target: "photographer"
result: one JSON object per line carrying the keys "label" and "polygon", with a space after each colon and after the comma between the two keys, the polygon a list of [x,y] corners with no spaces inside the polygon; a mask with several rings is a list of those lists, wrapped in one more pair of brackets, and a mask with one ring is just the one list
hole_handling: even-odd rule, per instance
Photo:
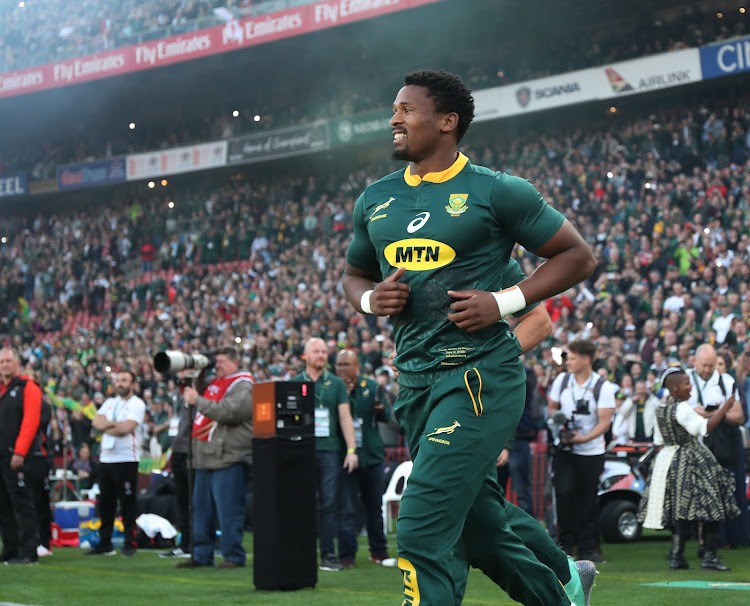
{"label": "photographer", "polygon": [[560,409],[568,420],[560,437],[563,446],[553,456],[553,483],[555,488],[560,542],[564,551],[571,556],[577,547],[577,559],[602,560],[594,554],[598,541],[598,510],[597,495],[598,479],[603,469],[605,446],[604,434],[610,429],[615,403],[616,385],[598,376],[592,369],[592,361],[597,347],[591,341],[579,340],[569,344],[566,362],[567,372],[557,376],[550,390],[548,412],[549,418]]}
{"label": "photographer", "polygon": [[216,519],[222,532],[220,547],[224,560],[218,568],[233,568],[245,566],[246,553],[242,545],[246,487],[248,479],[248,468],[252,463],[252,386],[254,379],[249,373],[239,372],[239,354],[233,346],[216,350],[215,377],[201,396],[194,387],[185,387],[183,393],[184,403],[196,409],[192,432],[193,464],[195,479],[193,495],[193,541],[192,558],[176,564],[178,569],[213,566]]}

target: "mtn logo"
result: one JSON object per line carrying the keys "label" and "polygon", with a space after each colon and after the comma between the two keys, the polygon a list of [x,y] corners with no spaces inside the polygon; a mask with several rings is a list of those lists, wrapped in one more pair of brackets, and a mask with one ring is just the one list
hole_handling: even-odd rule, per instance
{"label": "mtn logo", "polygon": [[605,71],[610,84],[614,93],[621,93],[634,90],[633,86],[628,83],[614,68],[606,68]]}

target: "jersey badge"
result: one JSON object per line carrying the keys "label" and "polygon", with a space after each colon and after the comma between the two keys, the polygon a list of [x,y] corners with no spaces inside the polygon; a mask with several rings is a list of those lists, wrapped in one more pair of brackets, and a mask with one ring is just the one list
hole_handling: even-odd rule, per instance
{"label": "jersey badge", "polygon": [[444,207],[451,216],[456,217],[464,213],[468,208],[467,204],[468,194],[451,194],[449,198],[449,205]]}

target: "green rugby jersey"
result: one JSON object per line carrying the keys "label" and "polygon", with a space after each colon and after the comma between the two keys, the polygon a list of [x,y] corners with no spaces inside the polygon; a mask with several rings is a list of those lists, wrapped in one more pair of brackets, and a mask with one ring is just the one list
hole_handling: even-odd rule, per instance
{"label": "green rugby jersey", "polygon": [[427,174],[424,178],[410,174],[409,167],[387,176],[368,187],[357,201],[353,215],[354,237],[347,254],[347,263],[361,270],[380,272],[384,278],[403,265],[407,271],[401,280],[410,285],[411,292],[405,308],[392,318],[398,355],[395,361],[402,385],[415,387],[432,384],[445,371],[462,371],[491,356],[491,363],[512,359],[521,353],[520,345],[504,321],[472,333],[460,329],[447,319],[453,299],[446,291],[476,289],[495,292],[503,282],[503,275],[516,242],[533,251],[549,241],[562,225],[565,217],[545,203],[535,188],[526,180],[473,165],[460,153],[455,163],[444,172]]}

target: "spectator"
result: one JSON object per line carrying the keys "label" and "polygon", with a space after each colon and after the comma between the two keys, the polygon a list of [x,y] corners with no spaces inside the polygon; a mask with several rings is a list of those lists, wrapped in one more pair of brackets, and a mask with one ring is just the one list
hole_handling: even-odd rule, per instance
{"label": "spectator", "polygon": [[616,442],[622,444],[629,441],[642,442],[651,442],[653,438],[654,427],[656,420],[656,409],[659,404],[659,400],[654,394],[649,392],[645,381],[641,380],[635,382],[634,393],[626,397],[615,414],[612,430],[613,438]]}
{"label": "spectator", "polygon": [[341,470],[340,489],[341,499],[346,502],[342,505],[339,520],[339,549],[340,563],[344,568],[354,566],[357,549],[357,529],[355,523],[355,514],[359,500],[364,507],[365,518],[371,561],[380,564],[389,559],[382,515],[382,496],[384,481],[384,469],[385,453],[377,422],[387,422],[391,420],[392,409],[381,399],[382,395],[377,382],[361,375],[359,357],[351,350],[341,350],[336,359],[336,372],[338,377],[343,380],[349,395],[359,465],[353,472]]}
{"label": "spectator", "polygon": [[592,370],[592,361],[595,351],[595,345],[589,341],[578,341],[568,345],[567,372],[557,376],[550,390],[548,415],[552,416],[555,410],[562,410],[570,423],[572,433],[562,440],[571,447],[569,451],[561,451],[555,454],[553,460],[554,483],[556,495],[559,536],[562,547],[568,555],[573,555],[576,548],[578,559],[602,560],[595,552],[598,541],[598,514],[597,493],[598,479],[603,469],[605,448],[604,435],[611,426],[615,403],[616,385],[597,377]]}
{"label": "spectator", "polygon": [[224,559],[217,568],[228,569],[246,566],[246,554],[242,544],[243,535],[245,495],[252,480],[252,385],[255,381],[252,375],[239,369],[240,359],[237,350],[232,347],[223,347],[216,352],[216,375],[201,397],[195,388],[188,386],[182,391],[185,404],[196,409],[192,432],[193,464],[196,471],[193,495],[193,546],[191,558],[177,564],[176,568],[191,568],[213,566],[216,520],[222,530],[220,548]]}
{"label": "spectator", "polygon": [[24,475],[28,474],[29,466],[27,459],[39,429],[42,397],[40,387],[27,376],[21,375],[20,356],[14,349],[4,348],[0,350],[0,450],[0,527],[3,545],[0,560],[8,564],[36,564],[38,560],[37,551],[39,540],[31,482],[24,482]]}
{"label": "spectator", "polygon": [[[341,379],[328,373],[326,369],[327,349],[325,342],[319,338],[311,338],[305,345],[305,370],[291,380],[313,382],[316,400],[315,423],[317,471],[319,486],[318,492],[319,536],[321,561],[320,568],[327,571],[339,571],[344,568],[336,554],[334,541],[340,519],[352,516],[350,511],[340,511],[336,500],[340,490],[341,470],[351,474],[358,468],[358,457],[350,402],[346,387]],[[343,548],[339,541],[339,554]],[[347,500],[342,506],[350,505]]]}
{"label": "spectator", "polygon": [[68,464],[68,469],[77,475],[79,479],[79,487],[83,489],[91,489],[93,485],[98,483],[98,476],[99,466],[98,461],[92,458],[91,448],[87,442],[82,442],[78,448],[76,458]]}
{"label": "spectator", "polygon": [[116,510],[119,503],[124,526],[124,544],[121,555],[133,557],[136,553],[136,533],[138,470],[139,456],[138,443],[143,433],[142,428],[146,404],[134,392],[136,377],[132,371],[122,370],[117,373],[115,381],[116,397],[109,398],[99,410],[92,423],[93,428],[104,433],[101,444],[99,475],[99,505],[101,522],[100,543],[86,553],[86,555],[113,555],[112,534]]}
{"label": "spectator", "polygon": [[701,568],[719,571],[731,570],[722,564],[718,556],[718,521],[738,515],[739,511],[733,497],[732,483],[728,475],[698,441],[697,437],[709,434],[733,406],[735,400],[730,395],[709,420],[689,405],[692,387],[687,373],[678,366],[666,370],[662,380],[669,394],[668,405],[657,408],[657,423],[654,434],[654,443],[664,446],[657,456],[652,472],[641,501],[640,520],[646,528],[673,528],[673,546],[670,558],[670,569],[690,569],[684,555],[685,543],[690,533],[690,522],[703,521],[703,536],[705,547]]}

